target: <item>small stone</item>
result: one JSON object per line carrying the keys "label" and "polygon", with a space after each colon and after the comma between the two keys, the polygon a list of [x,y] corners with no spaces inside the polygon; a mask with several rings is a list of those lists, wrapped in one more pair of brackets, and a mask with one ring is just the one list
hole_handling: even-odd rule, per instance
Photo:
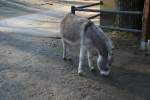
{"label": "small stone", "polygon": [[8,54],[12,54],[13,53],[9,51]]}

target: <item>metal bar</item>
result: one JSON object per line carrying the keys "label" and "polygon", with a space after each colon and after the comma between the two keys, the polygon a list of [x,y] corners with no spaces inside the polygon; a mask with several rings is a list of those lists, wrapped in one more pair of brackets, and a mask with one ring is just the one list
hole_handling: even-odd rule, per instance
{"label": "metal bar", "polygon": [[90,17],[87,19],[93,19],[99,16],[100,16],[100,14],[96,14],[96,15]]}
{"label": "metal bar", "polygon": [[94,6],[99,5],[101,4],[99,3],[93,3],[95,4],[91,4],[78,7],[76,8],[85,8]]}
{"label": "metal bar", "polygon": [[114,27],[104,26],[100,25],[99,27],[106,29],[114,30],[119,31],[123,31],[136,33],[142,33],[142,30],[134,29],[122,28],[118,27]]}
{"label": "metal bar", "polygon": [[71,6],[71,13],[74,14],[75,14],[76,8],[75,6]]}
{"label": "metal bar", "polygon": [[84,9],[76,7],[75,8],[76,11],[80,11],[91,12],[100,12],[100,10],[94,9]]}
{"label": "metal bar", "polygon": [[75,6],[75,10],[78,11],[92,12],[96,12],[107,13],[120,14],[124,14],[137,15],[143,15],[143,12],[137,11],[119,11],[105,10],[91,9],[84,9],[76,7]]}

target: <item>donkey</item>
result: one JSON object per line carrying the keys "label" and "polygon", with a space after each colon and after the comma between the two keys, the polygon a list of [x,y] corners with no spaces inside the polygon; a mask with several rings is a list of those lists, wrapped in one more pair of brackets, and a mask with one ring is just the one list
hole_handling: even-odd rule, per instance
{"label": "donkey", "polygon": [[78,74],[81,75],[82,75],[83,69],[83,62],[86,51],[87,51],[88,65],[93,72],[94,68],[92,60],[93,56],[92,52],[95,47],[96,50],[98,55],[97,64],[99,71],[100,69],[100,74],[104,76],[108,76],[110,73],[111,66],[112,60],[112,52],[113,48],[114,48],[111,40],[106,35],[102,30],[103,29],[99,28],[90,20],[76,15],[69,13],[63,19],[60,24],[60,31],[62,40],[63,48],[63,59],[68,59],[66,58],[68,46],[71,45],[76,46],[80,46],[80,53],[79,57]]}

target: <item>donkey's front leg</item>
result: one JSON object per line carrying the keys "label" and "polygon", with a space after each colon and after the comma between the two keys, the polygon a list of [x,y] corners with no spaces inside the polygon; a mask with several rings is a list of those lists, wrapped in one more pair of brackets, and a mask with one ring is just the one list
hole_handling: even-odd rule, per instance
{"label": "donkey's front leg", "polygon": [[87,53],[88,63],[91,71],[94,71],[93,60],[93,56],[92,47],[90,47],[87,49]]}
{"label": "donkey's front leg", "polygon": [[79,60],[78,73],[80,75],[82,75],[83,69],[84,68],[82,68],[85,54],[86,47],[83,45],[81,45],[80,50]]}

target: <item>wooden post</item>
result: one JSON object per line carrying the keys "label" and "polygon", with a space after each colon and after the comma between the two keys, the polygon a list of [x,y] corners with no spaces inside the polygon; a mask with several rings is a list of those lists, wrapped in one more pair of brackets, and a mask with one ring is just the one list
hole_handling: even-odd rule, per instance
{"label": "wooden post", "polygon": [[143,31],[141,43],[141,49],[143,50],[147,50],[148,44],[148,39],[150,39],[150,27],[149,29],[150,23],[150,0],[145,0],[144,7],[143,13],[144,11],[143,20],[143,28],[142,26]]}
{"label": "wooden post", "polygon": [[71,6],[71,13],[74,14],[75,14],[75,6]]}
{"label": "wooden post", "polygon": [[143,23],[143,33],[145,40],[145,42],[149,41],[147,40],[150,39],[150,27],[149,29],[150,25],[150,0],[145,0],[144,9]]}

